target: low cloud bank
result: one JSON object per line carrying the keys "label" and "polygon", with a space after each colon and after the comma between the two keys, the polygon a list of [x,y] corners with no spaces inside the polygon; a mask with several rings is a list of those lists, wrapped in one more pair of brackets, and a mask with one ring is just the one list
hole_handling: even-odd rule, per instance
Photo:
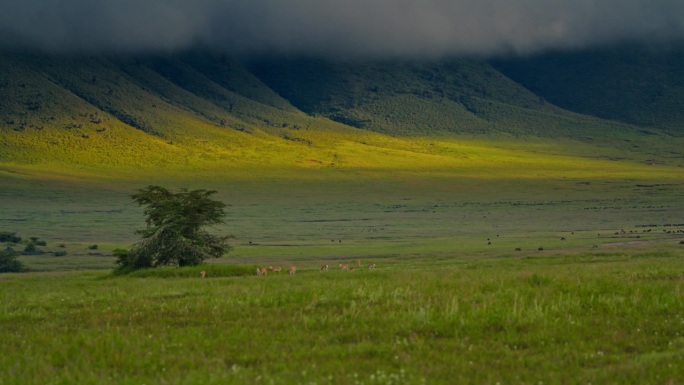
{"label": "low cloud bank", "polygon": [[506,53],[530,53],[546,49],[580,48],[631,40],[646,42],[663,42],[684,39],[684,2],[677,0],[622,0],[606,1],[584,0],[347,0],[341,1],[307,0],[5,0],[0,5],[0,47],[55,52],[106,52],[175,51],[199,45],[235,54],[285,53],[331,55],[389,56],[437,56],[458,54],[487,55]]}

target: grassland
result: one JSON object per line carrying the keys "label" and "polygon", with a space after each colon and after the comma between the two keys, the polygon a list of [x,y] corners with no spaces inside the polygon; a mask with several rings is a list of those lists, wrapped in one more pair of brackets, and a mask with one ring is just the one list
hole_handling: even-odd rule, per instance
{"label": "grassland", "polygon": [[[548,141],[526,142],[484,142],[477,139],[441,140],[395,139],[361,143],[340,137],[333,142],[328,135],[329,147],[309,148],[308,153],[286,152],[273,154],[264,164],[223,162],[195,163],[194,168],[132,169],[99,167],[68,169],[45,165],[5,165],[0,193],[4,204],[0,212],[7,231],[16,231],[25,237],[36,236],[54,243],[75,243],[123,246],[135,240],[134,231],[142,225],[142,215],[128,197],[135,189],[151,184],[219,190],[218,198],[231,205],[227,226],[218,230],[235,234],[237,244],[252,246],[236,251],[247,255],[377,253],[415,252],[458,249],[464,252],[479,252],[486,246],[503,251],[519,247],[561,247],[560,238],[577,239],[582,233],[581,247],[618,242],[626,236],[613,234],[620,230],[643,231],[646,225],[657,225],[650,234],[642,234],[643,240],[659,242],[665,224],[681,223],[682,209],[680,168],[675,159],[652,166],[640,157],[648,157],[639,153],[634,159],[612,160],[560,154],[562,143]],[[487,246],[485,240],[498,235],[500,239]],[[577,153],[592,149],[575,144]],[[330,245],[332,240],[344,240],[343,245]]]}
{"label": "grassland", "polygon": [[[340,131],[317,137],[313,131],[308,137],[327,146],[306,146],[306,152],[268,153],[272,161],[193,163],[193,167],[147,168],[68,167],[57,165],[3,165],[1,222],[24,237],[37,236],[49,242],[46,251],[68,251],[63,257],[46,254],[20,257],[33,273],[0,275],[1,384],[48,384],[52,383],[285,384],[619,383],[676,383],[684,374],[684,359],[682,283],[684,279],[681,217],[684,213],[680,160],[673,156],[651,165],[649,154],[553,140],[495,140],[478,137],[406,139],[369,135],[358,141]],[[130,202],[129,193],[150,183],[219,190],[218,198],[231,204],[226,225],[215,230],[236,235],[234,253],[201,267],[112,278],[112,250],[135,242],[134,230],[142,226],[142,212]],[[298,266],[298,275],[277,274],[255,277],[255,266]],[[358,260],[379,268],[343,272],[333,267]],[[331,264],[331,272],[317,272],[323,263]],[[207,279],[199,279],[199,269],[208,271]]]}
{"label": "grassland", "polygon": [[186,277],[110,277],[104,272],[37,273],[0,276],[0,320],[3,332],[0,361],[0,384],[122,384],[145,383],[188,384],[302,384],[605,383],[676,384],[684,375],[684,320],[682,252],[619,251],[543,256],[526,253],[517,256],[472,258],[446,254],[435,258],[363,259],[363,263],[377,262],[376,270],[318,272],[319,261],[299,261],[296,276],[272,273],[265,277],[226,277],[215,267],[204,280],[199,278],[197,269],[186,272]]}
{"label": "grassland", "polygon": [[[681,218],[684,214],[680,159],[674,156],[651,162],[651,154],[547,139],[520,141],[477,137],[405,139],[368,134],[358,140],[343,131],[312,133],[307,137],[319,146],[301,145],[302,151],[270,152],[261,162],[239,161],[191,162],[192,167],[79,167],[50,164],[3,164],[0,217],[10,231],[47,240],[46,252],[67,251],[66,257],[48,254],[19,257],[33,272],[0,275],[0,374],[0,384],[121,384],[156,383],[179,384],[270,384],[637,383],[675,384],[684,376],[684,303],[681,299],[684,278]],[[142,212],[130,202],[129,193],[152,182],[172,187],[218,189],[218,198],[231,205],[226,225],[215,230],[236,235],[234,253],[199,268],[112,277],[112,250],[135,242],[134,230],[142,226]],[[253,275],[255,266],[298,266],[296,276],[272,273],[263,278]],[[364,267],[349,273],[334,268],[340,263],[354,263],[359,258]],[[289,141],[275,142],[282,149],[297,149]],[[317,272],[323,263],[331,264],[331,272]],[[199,279],[199,269],[208,271],[207,279]]]}
{"label": "grassland", "polygon": [[[679,242],[679,229],[664,226],[683,223],[681,159],[663,157],[653,166],[647,154],[601,148],[576,142],[567,143],[539,139],[522,142],[463,137],[456,139],[388,138],[369,133],[360,141],[345,133],[326,133],[321,137],[312,132],[307,137],[320,146],[276,143],[276,152],[262,153],[262,162],[227,160],[158,167],[68,167],[51,165],[5,165],[0,192],[4,204],[0,210],[4,231],[17,231],[22,237],[37,236],[54,246],[66,242],[70,257],[81,255],[91,267],[93,258],[85,247],[98,243],[102,255],[135,242],[135,230],[143,226],[141,212],[128,197],[134,190],[150,184],[218,190],[218,198],[231,205],[226,225],[215,230],[235,235],[236,254],[246,259],[260,257],[294,259],[301,257],[385,256],[411,254],[458,253],[465,255],[494,251],[507,254],[517,248],[553,251],[641,241],[657,245]],[[30,258],[31,264],[41,262],[53,267],[60,259]],[[111,259],[102,258],[103,267],[111,267]],[[595,156],[562,154],[567,151]],[[620,155],[634,158],[615,158]]]}

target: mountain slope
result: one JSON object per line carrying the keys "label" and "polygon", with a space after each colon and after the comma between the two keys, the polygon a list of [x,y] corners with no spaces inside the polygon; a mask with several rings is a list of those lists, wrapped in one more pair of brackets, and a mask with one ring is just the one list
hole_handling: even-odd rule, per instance
{"label": "mountain slope", "polygon": [[[111,170],[180,169],[188,170],[228,167],[289,167],[326,169],[392,167],[413,167],[417,164],[461,164],[463,157],[452,155],[453,140],[470,140],[474,134],[487,141],[498,140],[503,149],[520,146],[534,137],[590,143],[590,147],[570,145],[560,152],[584,156],[600,154],[613,157],[616,151],[632,151],[637,159],[665,159],[669,162],[680,156],[676,143],[659,132],[572,113],[548,103],[482,61],[454,60],[442,63],[395,62],[332,62],[315,59],[263,58],[244,64],[222,56],[195,52],[173,55],[114,57],[56,57],[4,53],[0,65],[0,162],[6,165],[45,165],[86,168],[107,167]],[[558,147],[552,144],[545,151],[558,155]],[[480,145],[475,154],[485,152]]]}
{"label": "mountain slope", "polygon": [[[284,146],[296,153],[304,144],[284,140],[286,121],[298,126],[314,125],[311,118],[291,108],[284,110],[241,96],[215,84],[190,68],[186,72],[192,75],[193,88],[187,90],[170,81],[140,59],[76,58],[55,58],[20,56],[6,56],[0,63],[0,98],[9,102],[0,104],[0,144],[3,150],[0,154],[0,160],[13,163],[29,163],[51,162],[87,165],[100,164],[119,164],[140,165],[190,162],[220,158],[255,159],[257,150],[273,144]],[[216,98],[206,99],[192,92],[200,93],[213,91]],[[315,122],[321,130],[326,128],[326,122]],[[175,65],[182,67],[183,63],[179,61]]]}
{"label": "mountain slope", "polygon": [[508,76],[550,102],[566,109],[580,113],[642,126],[663,128],[680,135],[684,134],[684,60],[684,46],[680,45],[662,49],[631,45],[572,52],[550,52],[530,57],[495,60],[494,66]]}
{"label": "mountain slope", "polygon": [[555,106],[512,80],[485,62],[476,60],[456,59],[435,63],[389,61],[360,62],[335,62],[309,58],[262,58],[249,63],[250,68],[268,85],[298,108],[310,114],[321,115],[342,123],[374,131],[396,135],[433,135],[441,133],[476,134],[504,134],[585,139],[609,142],[623,134],[635,131],[635,127],[585,116]]}
{"label": "mountain slope", "polygon": [[[310,58],[264,58],[250,62],[250,68],[268,85],[304,112],[323,115],[340,122],[358,127],[391,134],[450,132],[482,132],[492,127],[483,113],[487,103],[505,103],[510,101],[517,106],[544,109],[535,95],[500,75],[482,62],[466,60],[454,61],[444,64],[393,61],[353,62],[335,62]],[[433,106],[426,111],[428,105]]]}

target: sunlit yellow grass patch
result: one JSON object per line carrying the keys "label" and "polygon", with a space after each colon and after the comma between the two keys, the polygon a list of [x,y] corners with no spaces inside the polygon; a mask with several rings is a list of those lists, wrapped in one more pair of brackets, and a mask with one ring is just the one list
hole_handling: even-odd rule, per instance
{"label": "sunlit yellow grass patch", "polygon": [[94,135],[86,139],[57,130],[46,130],[38,136],[25,137],[18,133],[5,134],[5,143],[11,142],[10,152],[13,156],[5,156],[4,168],[40,172],[55,170],[66,174],[100,176],[136,179],[147,176],[191,176],[218,172],[227,177],[252,179],[256,176],[302,178],[345,178],[352,174],[372,173],[394,177],[401,175],[421,175],[428,178],[433,177],[512,179],[626,179],[680,179],[679,168],[666,165],[650,165],[636,158],[615,160],[596,157],[577,156],[559,153],[553,144],[528,145],[522,142],[483,142],[477,139],[392,138],[374,134],[361,134],[357,139],[354,132],[309,132],[297,141],[285,139],[264,133],[252,135],[209,127],[203,130],[207,138],[187,139],[175,142],[147,136],[138,132],[128,132],[119,139],[112,137],[106,139]]}

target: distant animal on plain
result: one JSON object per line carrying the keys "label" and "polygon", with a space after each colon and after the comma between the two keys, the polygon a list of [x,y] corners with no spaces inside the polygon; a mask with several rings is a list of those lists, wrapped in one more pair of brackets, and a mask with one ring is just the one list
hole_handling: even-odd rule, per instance
{"label": "distant animal on plain", "polygon": [[369,269],[373,269],[376,268],[376,264],[372,263],[373,264],[369,264],[368,267]]}
{"label": "distant animal on plain", "polygon": [[261,268],[257,268],[256,271],[256,272],[258,276],[265,275],[263,276],[267,275],[267,270],[269,270],[265,267]]}
{"label": "distant animal on plain", "polygon": [[326,271],[328,270],[329,266],[330,265],[326,264],[322,266],[321,266],[320,270],[321,272]]}
{"label": "distant animal on plain", "polygon": [[291,275],[295,275],[296,271],[296,267],[294,266],[290,266],[289,270],[289,274]]}
{"label": "distant animal on plain", "polygon": [[279,272],[281,271],[281,267],[277,266],[273,267],[275,266],[269,266],[269,269],[275,272]]}
{"label": "distant animal on plain", "polygon": [[343,270],[349,270],[349,265],[347,264],[339,264],[340,268]]}
{"label": "distant animal on plain", "polygon": [[205,271],[201,271],[200,273],[200,277],[203,278],[207,277],[206,276],[206,272]]}

